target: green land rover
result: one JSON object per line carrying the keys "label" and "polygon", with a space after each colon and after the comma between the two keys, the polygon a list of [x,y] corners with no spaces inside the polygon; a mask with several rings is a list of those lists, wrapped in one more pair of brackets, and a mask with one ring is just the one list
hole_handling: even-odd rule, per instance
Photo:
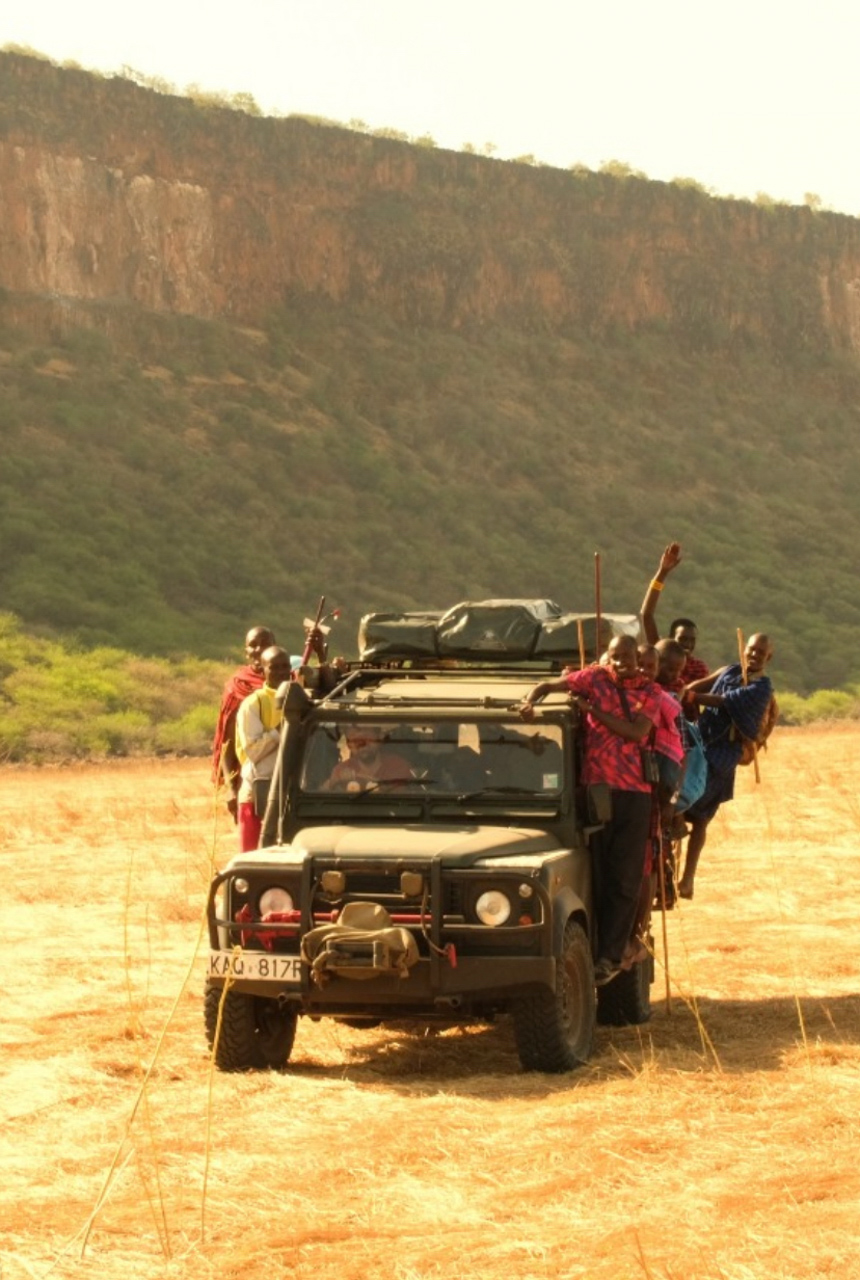
{"label": "green land rover", "polygon": [[391,1020],[447,1024],[510,1016],[522,1067],[547,1072],[565,1072],[588,1060],[596,1021],[617,1024],[641,1022],[649,1017],[650,957],[595,991],[589,838],[602,819],[598,804],[580,784],[581,740],[577,711],[562,694],[545,699],[528,725],[514,709],[536,681],[592,656],[612,635],[635,630],[636,618],[591,616],[564,615],[546,602],[488,602],[458,606],[443,615],[368,615],[360,631],[360,660],[347,665],[336,688],[315,698],[299,681],[282,687],[284,720],[275,775],[268,795],[260,849],[237,856],[213,879],[208,904],[210,951],[205,996],[205,1029],[218,1066],[225,1071],[286,1066],[301,1015],[367,1026]]}

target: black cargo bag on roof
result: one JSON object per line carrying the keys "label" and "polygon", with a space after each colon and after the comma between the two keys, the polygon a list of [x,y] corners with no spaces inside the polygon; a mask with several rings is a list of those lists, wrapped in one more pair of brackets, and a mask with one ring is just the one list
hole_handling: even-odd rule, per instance
{"label": "black cargo bag on roof", "polygon": [[534,649],[534,658],[551,658],[579,665],[580,661],[579,637],[581,624],[585,664],[595,662],[607,648],[611,640],[617,636],[628,634],[639,640],[640,636],[639,620],[637,615],[601,614],[599,639],[595,644],[597,616],[592,613],[566,613],[543,624]]}
{"label": "black cargo bag on roof", "polygon": [[496,660],[507,659],[514,661],[531,658],[541,629],[547,620],[558,617],[561,611],[554,602],[547,600],[489,600],[478,602],[462,602],[446,612],[437,624],[438,651],[441,657]]}
{"label": "black cargo bag on roof", "polygon": [[438,612],[420,612],[392,613],[379,612],[365,615],[360,620],[358,642],[360,659],[364,661],[403,658],[437,658],[436,625],[442,614]]}

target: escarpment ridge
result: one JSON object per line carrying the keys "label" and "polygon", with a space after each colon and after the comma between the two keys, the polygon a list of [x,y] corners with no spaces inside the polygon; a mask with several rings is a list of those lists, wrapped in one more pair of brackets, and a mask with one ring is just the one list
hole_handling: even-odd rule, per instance
{"label": "escarpment ridge", "polygon": [[202,108],[189,99],[156,94],[122,78],[106,79],[7,52],[0,60],[0,279],[14,293],[76,305],[132,304],[149,310],[253,323],[291,295],[314,295],[339,303],[373,303],[404,323],[462,326],[500,322],[599,332],[656,325],[679,330],[695,343],[756,338],[782,350],[834,348],[860,354],[860,220],[805,209],[717,199],[691,187],[497,161],[290,119],[256,118],[237,111]]}

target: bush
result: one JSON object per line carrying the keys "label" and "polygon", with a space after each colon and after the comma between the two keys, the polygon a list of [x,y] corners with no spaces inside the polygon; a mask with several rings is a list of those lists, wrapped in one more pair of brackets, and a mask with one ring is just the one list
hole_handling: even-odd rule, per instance
{"label": "bush", "polygon": [[842,691],[830,689],[816,691],[805,698],[793,693],[780,693],[777,698],[780,709],[780,718],[785,724],[801,725],[825,721],[860,719],[860,686],[854,685]]}
{"label": "bush", "polygon": [[202,703],[193,707],[177,720],[171,721],[158,726],[155,736],[156,749],[160,752],[198,756],[209,754],[213,735],[216,716],[212,704]]}
{"label": "bush", "polygon": [[173,660],[141,658],[118,649],[101,648],[81,653],[52,641],[26,636],[14,616],[0,613],[0,761],[156,754],[164,751],[206,756],[214,729],[220,692],[227,671],[220,664],[189,658]]}

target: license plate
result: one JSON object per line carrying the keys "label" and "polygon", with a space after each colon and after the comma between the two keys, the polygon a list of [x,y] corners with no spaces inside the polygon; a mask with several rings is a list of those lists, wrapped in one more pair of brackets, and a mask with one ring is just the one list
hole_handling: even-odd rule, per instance
{"label": "license plate", "polygon": [[230,974],[233,978],[242,979],[266,980],[297,985],[301,983],[301,962],[299,956],[282,956],[259,952],[245,952],[235,953],[220,951],[210,951],[209,960],[209,976],[225,978]]}

